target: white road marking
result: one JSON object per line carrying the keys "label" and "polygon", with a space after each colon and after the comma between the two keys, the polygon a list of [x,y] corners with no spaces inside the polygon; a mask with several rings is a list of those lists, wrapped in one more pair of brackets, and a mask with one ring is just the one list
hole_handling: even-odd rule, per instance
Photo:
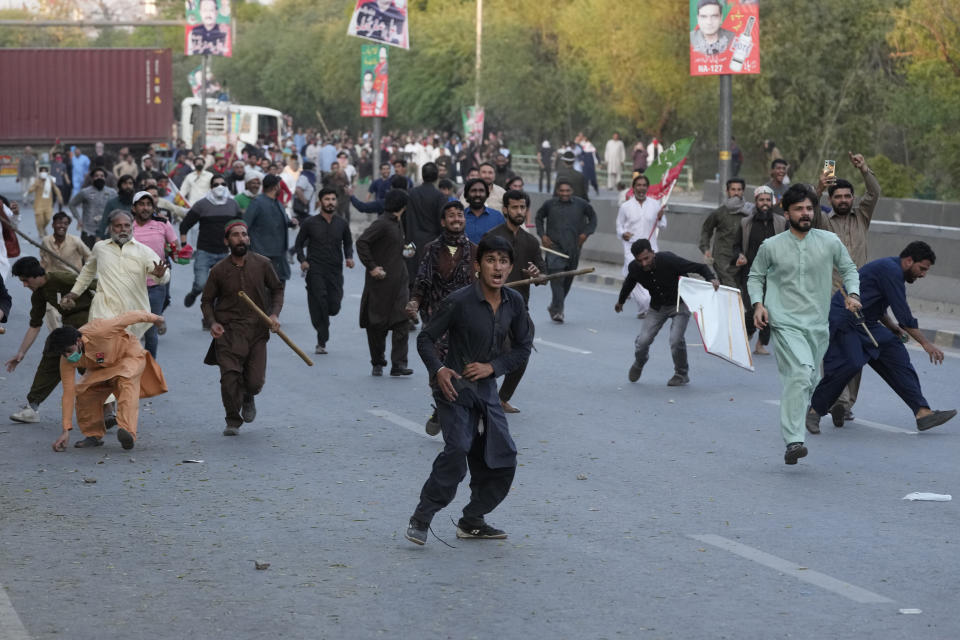
{"label": "white road marking", "polygon": [[894,601],[886,597],[816,571],[808,569],[789,561],[718,535],[707,534],[703,535],[690,535],[689,537],[752,561],[856,602],[866,604],[874,604],[893,603]]}
{"label": "white road marking", "polygon": [[7,640],[30,640],[30,636],[18,615],[11,602],[4,586],[0,583],[0,638]]}
{"label": "white road marking", "polygon": [[545,345],[569,352],[584,355],[588,355],[592,353],[591,351],[581,349],[558,343],[547,341],[539,337],[534,339],[534,343]]}
{"label": "white road marking", "polygon": [[[911,430],[859,418],[855,418],[852,423],[887,432],[911,435],[917,435],[919,432],[915,430]],[[780,402],[777,400],[765,400],[764,402],[772,405],[779,406]]]}
{"label": "white road marking", "polygon": [[349,297],[354,298],[360,299],[362,298],[362,294],[356,293],[355,293],[348,294]]}
{"label": "white road marking", "polygon": [[426,438],[437,441],[436,437],[429,436],[425,431],[423,425],[415,423],[403,417],[385,409],[374,408],[368,410],[368,413],[388,421]]}

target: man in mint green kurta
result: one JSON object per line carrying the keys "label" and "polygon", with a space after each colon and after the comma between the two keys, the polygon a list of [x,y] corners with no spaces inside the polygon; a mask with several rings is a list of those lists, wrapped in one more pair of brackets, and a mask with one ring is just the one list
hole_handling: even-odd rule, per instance
{"label": "man in mint green kurta", "polygon": [[832,272],[836,266],[848,293],[847,308],[852,311],[859,311],[859,279],[856,267],[840,239],[834,233],[811,228],[816,205],[812,191],[806,185],[796,184],[786,191],[781,201],[790,223],[790,230],[767,239],[761,245],[748,277],[748,294],[754,302],[754,320],[757,327],[771,326],[782,389],[780,415],[782,435],[787,446],[785,462],[793,465],[808,452],[804,445],[805,417],[813,392],[821,376],[821,364],[829,342],[828,318],[832,288]]}

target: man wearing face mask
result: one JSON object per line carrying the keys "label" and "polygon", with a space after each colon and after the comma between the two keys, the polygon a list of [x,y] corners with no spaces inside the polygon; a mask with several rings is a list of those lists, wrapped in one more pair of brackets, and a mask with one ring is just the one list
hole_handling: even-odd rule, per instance
{"label": "man wearing face mask", "polygon": [[[78,448],[94,448],[102,445],[105,433],[104,414],[104,402],[111,394],[117,397],[117,438],[124,450],[133,449],[136,440],[140,399],[160,395],[168,390],[161,370],[132,334],[132,327],[162,322],[162,317],[143,311],[130,311],[111,318],[92,320],[79,328],[67,326],[54,330],[47,341],[45,353],[60,355],[60,374],[63,387],[62,412],[63,432],[52,445],[54,452],[65,452],[73,425],[74,406],[76,406],[77,424],[85,438],[73,445]],[[76,379],[76,370],[84,371],[79,380]]]}
{"label": "man wearing face mask", "polygon": [[[774,210],[774,201],[775,195],[772,189],[764,185],[754,189],[755,210],[741,221],[741,232],[736,238],[733,250],[737,257],[735,265],[740,269],[738,276],[738,285],[741,291],[742,300],[745,311],[745,325],[750,339],[757,330],[753,321],[753,311],[747,286],[747,277],[761,244],[767,239],[785,230],[786,226],[786,219]],[[765,345],[769,344],[770,327],[760,329],[754,353],[760,355],[770,355]]]}
{"label": "man wearing face mask", "polygon": [[[90,173],[91,185],[81,188],[69,201],[68,206],[81,229],[81,239],[91,250],[97,239],[97,231],[102,217],[106,212],[106,204],[118,194],[116,190],[106,186],[106,171],[101,168],[96,168]],[[77,206],[82,204],[82,210],[78,213]]]}
{"label": "man wearing face mask", "polygon": [[[70,292],[61,299],[61,308],[72,309],[74,300],[87,289],[94,278],[98,280],[97,293],[90,307],[89,320],[116,317],[128,311],[150,311],[150,303],[147,288],[148,277],[160,284],[166,284],[170,278],[167,264],[151,249],[133,238],[133,217],[130,212],[118,209],[110,214],[110,239],[98,242],[93,247],[89,261],[85,264]],[[150,320],[130,325],[129,330],[138,338],[142,337],[154,321]]]}
{"label": "man wearing face mask", "polygon": [[194,164],[195,170],[186,176],[180,188],[182,196],[190,203],[196,203],[205,196],[211,189],[211,182],[214,174],[204,169],[204,161],[202,157],[196,159]]}
{"label": "man wearing face mask", "polygon": [[[624,255],[623,276],[627,277],[629,265],[634,259],[631,249],[633,243],[639,239],[648,239],[654,252],[659,251],[658,244],[659,230],[668,227],[665,212],[659,201],[645,197],[649,186],[649,179],[641,173],[632,180],[633,197],[627,199],[619,208],[616,221],[616,232],[622,242]],[[644,287],[637,285],[630,295],[638,307],[638,317],[642,319],[648,311],[650,304],[650,295]]]}
{"label": "man wearing face mask", "polygon": [[27,193],[33,195],[34,199],[33,205],[38,233],[41,239],[46,235],[46,227],[50,223],[53,212],[53,202],[55,197],[58,205],[62,208],[63,204],[62,194],[50,176],[49,167],[41,165],[36,179],[30,187]]}
{"label": "man wearing face mask", "polygon": [[[124,174],[118,178],[117,185],[117,196],[108,201],[104,208],[104,212],[111,212],[117,209],[132,210],[134,192],[134,185],[135,181],[133,176]],[[98,227],[97,236],[98,240],[109,238],[109,223],[108,216],[102,216]]]}
{"label": "man wearing face mask", "polygon": [[[187,233],[194,225],[199,223],[199,231],[197,239],[197,247],[194,257],[194,281],[191,291],[184,297],[184,306],[191,307],[204,288],[210,269],[225,256],[228,250],[223,241],[223,229],[225,224],[241,215],[238,202],[230,197],[223,176],[217,176],[210,181],[214,188],[207,195],[194,203],[180,224],[179,228],[181,245],[187,245]],[[210,328],[204,324],[205,330]]]}
{"label": "man wearing face mask", "polygon": [[699,248],[707,261],[712,260],[714,269],[721,283],[726,286],[734,287],[738,285],[737,276],[740,269],[735,264],[739,252],[734,252],[734,245],[741,232],[741,223],[750,211],[743,197],[746,182],[741,178],[731,178],[726,183],[726,191],[727,197],[723,204],[708,215],[701,228]]}

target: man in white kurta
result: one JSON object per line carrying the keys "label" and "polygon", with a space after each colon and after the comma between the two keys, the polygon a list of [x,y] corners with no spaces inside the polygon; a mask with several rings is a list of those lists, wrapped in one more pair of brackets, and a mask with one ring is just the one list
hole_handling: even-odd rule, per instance
{"label": "man in white kurta", "polygon": [[625,147],[617,132],[615,132],[610,140],[607,141],[604,152],[604,160],[607,170],[607,188],[611,190],[615,189],[620,179],[625,158]]}
{"label": "man in white kurta", "polygon": [[[666,216],[662,214],[660,201],[645,197],[650,183],[645,176],[639,175],[632,181],[633,197],[627,199],[619,208],[616,223],[616,232],[622,242],[624,255],[623,277],[627,276],[629,264],[635,259],[631,250],[632,243],[640,239],[648,238],[655,253],[659,250],[657,241],[660,229],[666,228],[667,224]],[[630,295],[638,307],[638,314],[642,316],[649,309],[650,295],[646,289],[638,284]]]}
{"label": "man in white kurta", "polygon": [[[127,212],[115,212],[110,221],[110,238],[96,243],[92,249],[91,256],[77,277],[76,282],[70,293],[63,297],[63,301],[80,296],[94,278],[98,279],[97,291],[90,307],[89,320],[114,317],[129,311],[151,311],[147,290],[147,276],[151,277],[156,284],[167,284],[170,278],[166,263],[149,247],[135,240],[132,233],[132,216]],[[151,323],[138,323],[129,326],[128,331],[140,339],[150,327]]]}

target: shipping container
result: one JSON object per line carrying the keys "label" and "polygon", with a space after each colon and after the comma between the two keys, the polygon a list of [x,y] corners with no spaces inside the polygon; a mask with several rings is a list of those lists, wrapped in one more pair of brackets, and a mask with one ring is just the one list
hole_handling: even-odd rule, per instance
{"label": "shipping container", "polygon": [[89,143],[98,142],[124,144],[150,143],[170,140],[175,116],[175,106],[173,102],[171,53],[170,49],[0,49],[0,145],[47,144],[59,139],[64,143]]}

